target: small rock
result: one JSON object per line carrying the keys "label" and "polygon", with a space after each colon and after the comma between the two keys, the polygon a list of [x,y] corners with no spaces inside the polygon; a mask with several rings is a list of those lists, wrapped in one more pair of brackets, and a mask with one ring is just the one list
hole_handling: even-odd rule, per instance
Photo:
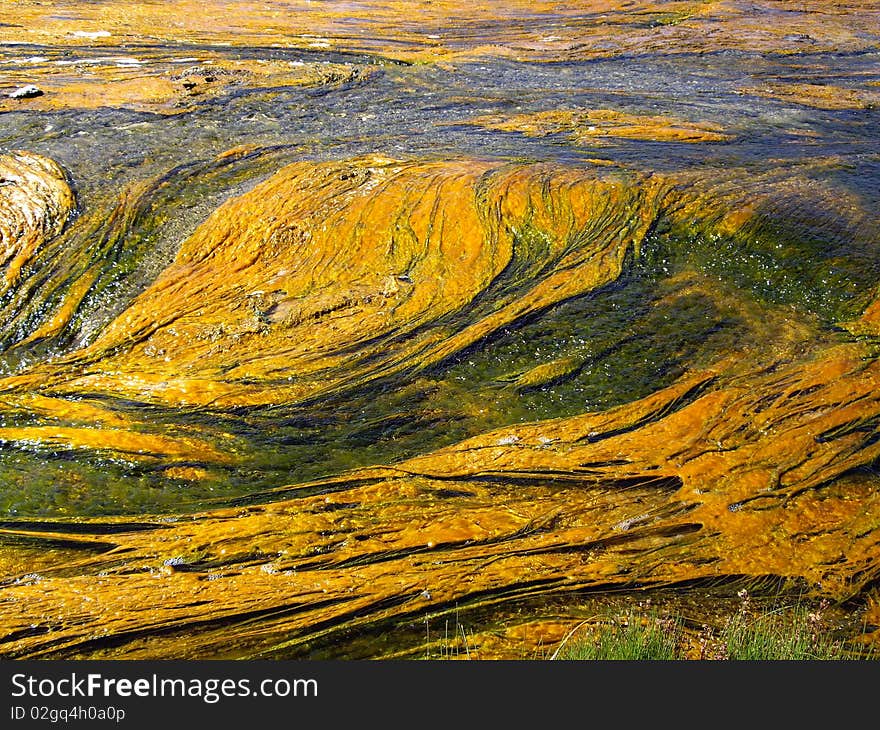
{"label": "small rock", "polygon": [[44,94],[42,90],[33,85],[26,85],[8,93],[8,97],[14,99],[22,99],[38,97]]}
{"label": "small rock", "polygon": [[15,580],[16,585],[21,583],[30,584],[37,583],[43,580],[43,576],[37,573],[28,573]]}

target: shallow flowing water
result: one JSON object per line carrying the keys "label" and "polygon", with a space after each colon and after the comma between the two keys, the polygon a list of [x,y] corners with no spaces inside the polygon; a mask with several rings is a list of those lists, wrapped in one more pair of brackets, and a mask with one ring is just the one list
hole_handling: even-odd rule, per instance
{"label": "shallow flowing water", "polygon": [[[104,591],[121,623],[105,646],[153,656],[185,643],[192,655],[215,655],[220,628],[266,610],[260,630],[242,629],[233,655],[296,655],[305,646],[346,655],[393,654],[422,639],[420,616],[472,606],[472,617],[537,612],[545,599],[627,588],[763,580],[850,585],[837,597],[870,603],[878,564],[876,493],[876,296],[880,282],[880,153],[880,24],[869,3],[851,10],[860,31],[850,30],[845,9],[824,21],[809,7],[776,17],[778,3],[749,12],[743,3],[607,4],[593,12],[518,6],[502,17],[491,2],[458,19],[449,2],[397,27],[394,2],[369,15],[361,4],[321,3],[306,34],[290,3],[260,3],[224,25],[160,29],[149,7],[99,17],[81,6],[23,4],[0,15],[0,90],[36,84],[42,96],[0,99],[0,151],[28,150],[61,165],[77,201],[59,234],[45,237],[0,296],[0,506],[8,549],[28,570],[10,569],[6,589],[23,610],[9,621],[11,654],[102,652],[101,638],[60,625],[33,644],[13,626],[37,610],[67,616],[67,591]],[[156,617],[140,626],[126,611],[127,577],[164,571],[175,581]],[[208,628],[191,638],[178,603],[227,575],[238,585],[198,620]],[[36,606],[25,573],[58,584]],[[399,621],[416,622],[388,644],[378,636]],[[233,515],[252,520],[233,537],[222,532]],[[317,572],[325,583],[303,588],[294,577]],[[648,525],[633,546],[613,536]],[[746,523],[740,506],[771,499]],[[802,534],[816,553],[787,554]]]}

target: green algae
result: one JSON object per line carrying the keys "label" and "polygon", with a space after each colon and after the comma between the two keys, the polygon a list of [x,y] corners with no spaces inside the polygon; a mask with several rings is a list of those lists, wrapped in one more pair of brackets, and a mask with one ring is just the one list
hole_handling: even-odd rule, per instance
{"label": "green algae", "polygon": [[829,247],[823,240],[758,226],[756,231],[746,231],[736,237],[696,235],[686,238],[681,254],[701,270],[746,291],[758,302],[775,307],[788,306],[804,314],[815,315],[827,325],[858,316],[877,281],[877,272],[874,267],[863,267],[854,259],[827,255]]}

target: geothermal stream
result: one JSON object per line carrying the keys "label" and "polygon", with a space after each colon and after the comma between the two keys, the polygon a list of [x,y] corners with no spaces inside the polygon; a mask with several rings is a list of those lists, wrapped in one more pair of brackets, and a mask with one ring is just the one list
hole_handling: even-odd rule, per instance
{"label": "geothermal stream", "polygon": [[536,658],[599,610],[649,601],[684,615],[696,631],[736,605],[744,588],[757,601],[799,596],[827,603],[847,646],[880,645],[880,223],[880,14],[872,2],[618,2],[250,3],[75,3],[22,1],[0,11],[0,652],[4,658],[366,658],[431,656],[448,627],[476,658]]}

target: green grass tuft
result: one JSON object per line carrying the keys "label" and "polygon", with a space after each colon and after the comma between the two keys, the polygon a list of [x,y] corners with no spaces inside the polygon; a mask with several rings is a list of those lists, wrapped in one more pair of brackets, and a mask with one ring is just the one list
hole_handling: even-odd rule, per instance
{"label": "green grass tuft", "polygon": [[740,604],[719,626],[703,625],[701,632],[696,633],[692,624],[681,617],[658,612],[656,608],[641,612],[631,609],[622,614],[610,612],[588,619],[571,630],[550,658],[573,660],[735,660],[758,661],[793,660],[878,660],[880,656],[874,647],[859,646],[841,637],[840,630],[826,613],[830,606],[826,600],[811,604],[799,601],[757,606],[747,591],[739,592]]}
{"label": "green grass tuft", "polygon": [[741,611],[731,616],[721,634],[729,660],[836,660],[850,658],[843,646],[842,642],[823,632],[821,624],[821,611],[812,612],[804,606],[795,606],[788,609],[781,609],[753,615]]}
{"label": "green grass tuft", "polygon": [[680,648],[680,639],[681,627],[678,620],[653,614],[641,616],[632,612],[622,617],[610,617],[601,624],[597,630],[586,637],[563,644],[556,655],[557,659],[576,660],[674,660],[683,658]]}

